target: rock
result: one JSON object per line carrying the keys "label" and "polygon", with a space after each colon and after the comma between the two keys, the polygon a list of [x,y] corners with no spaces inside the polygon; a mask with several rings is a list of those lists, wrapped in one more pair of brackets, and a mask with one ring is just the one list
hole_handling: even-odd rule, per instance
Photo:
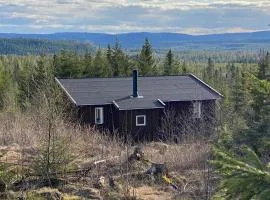
{"label": "rock", "polygon": [[162,164],[152,163],[152,166],[148,169],[146,173],[152,175],[156,176],[160,176],[161,174],[161,176],[169,174],[168,173],[168,169],[165,164]]}
{"label": "rock", "polygon": [[102,196],[101,198],[99,190],[93,188],[89,188],[85,187],[84,188],[80,188],[75,194],[76,195],[84,198],[96,200],[102,200]]}
{"label": "rock", "polygon": [[5,192],[7,188],[6,183],[2,180],[0,178],[0,193],[1,193]]}

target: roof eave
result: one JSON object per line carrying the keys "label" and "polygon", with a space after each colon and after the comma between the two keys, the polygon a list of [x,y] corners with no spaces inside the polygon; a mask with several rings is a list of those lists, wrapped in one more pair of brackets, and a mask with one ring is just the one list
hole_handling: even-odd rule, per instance
{"label": "roof eave", "polygon": [[119,111],[123,111],[138,110],[148,110],[159,109],[163,109],[166,107],[147,107],[145,108],[120,108]]}
{"label": "roof eave", "polygon": [[69,95],[69,93],[61,83],[58,79],[59,78],[55,77],[55,80],[64,91],[65,93],[68,97],[76,106],[81,106],[77,104],[77,103],[71,95],[70,93]]}
{"label": "roof eave", "polygon": [[203,85],[213,92],[217,94],[220,98],[215,98],[218,99],[223,99],[224,97],[224,96],[212,87],[203,81],[193,74],[191,73],[188,74],[188,75]]}

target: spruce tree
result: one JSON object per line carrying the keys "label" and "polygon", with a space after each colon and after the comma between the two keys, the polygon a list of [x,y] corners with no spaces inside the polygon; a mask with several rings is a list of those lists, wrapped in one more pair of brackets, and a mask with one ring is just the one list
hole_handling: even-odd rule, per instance
{"label": "spruce tree", "polygon": [[91,53],[87,52],[86,52],[84,56],[84,68],[82,74],[84,77],[88,77],[91,76],[92,70],[92,57]]}
{"label": "spruce tree", "polygon": [[9,85],[12,83],[10,75],[3,69],[0,68],[0,110],[3,106],[3,103],[4,97],[9,88]]}
{"label": "spruce tree", "polygon": [[258,78],[262,79],[266,79],[266,80],[270,81],[270,56],[268,51],[266,54],[267,55],[262,55],[261,59],[260,57],[259,65]]}
{"label": "spruce tree", "polygon": [[123,51],[119,42],[116,42],[112,50],[109,45],[107,51],[107,59],[111,67],[112,75],[113,77],[124,76],[127,74],[125,73],[129,73],[129,60],[127,56]]}
{"label": "spruce tree", "polygon": [[188,73],[188,71],[187,66],[185,60],[182,65],[182,73],[184,74]]}
{"label": "spruce tree", "polygon": [[214,83],[214,64],[211,58],[208,58],[207,68],[206,69],[206,74],[205,72],[206,76],[206,80],[209,84],[213,85]]}
{"label": "spruce tree", "polygon": [[110,45],[111,44],[108,44],[106,52],[106,58],[109,65],[109,72],[110,70],[109,76],[115,76],[114,69],[113,71],[114,67],[113,56],[113,51]]}
{"label": "spruce tree", "polygon": [[174,59],[173,54],[171,50],[171,48],[166,55],[164,65],[164,75],[172,75],[174,70],[173,67],[174,69]]}
{"label": "spruce tree", "polygon": [[138,67],[141,75],[145,76],[146,75],[151,75],[155,64],[155,60],[154,60],[152,47],[148,39],[146,38],[143,46],[139,55],[138,60]]}
{"label": "spruce tree", "polygon": [[71,78],[72,77],[76,77],[74,78],[81,76],[82,68],[82,66],[79,58],[80,58],[78,54],[74,52],[70,52],[62,51],[60,53],[56,55],[54,62],[55,62],[56,70],[56,76],[61,77],[67,77]]}
{"label": "spruce tree", "polygon": [[270,175],[269,166],[265,165],[259,158],[254,151],[252,151],[249,147],[244,146],[239,149],[241,156],[238,156],[234,154],[215,147],[213,150],[214,160],[210,161],[215,167],[217,171],[221,176],[221,180],[219,185],[217,189],[217,192],[213,199],[222,199],[226,200],[237,199],[245,199],[264,200],[269,199],[270,193]]}
{"label": "spruce tree", "polygon": [[109,71],[110,71],[109,67],[109,63],[108,65],[107,60],[103,55],[102,51],[99,49],[96,54],[93,61],[93,67],[92,76],[95,77],[105,77],[109,76]]}
{"label": "spruce tree", "polygon": [[[254,76],[255,75],[250,75],[249,81],[250,83],[249,88],[251,96],[249,103],[250,109],[246,112],[246,116],[247,126],[244,130],[242,130],[241,134],[237,135],[237,142],[243,143],[248,145],[253,148],[253,150],[261,156],[270,151],[270,100],[270,82],[266,80],[261,80]],[[265,158],[270,162],[270,156],[269,158]]]}
{"label": "spruce tree", "polygon": [[240,114],[240,113],[243,114],[243,110],[247,105],[248,104],[247,99],[248,98],[246,93],[246,89],[248,88],[245,88],[246,84],[246,78],[247,78],[244,73],[240,73],[238,68],[236,68],[235,76],[234,81],[232,86],[233,86],[231,94],[231,101],[232,101],[234,105],[233,106],[234,111]]}

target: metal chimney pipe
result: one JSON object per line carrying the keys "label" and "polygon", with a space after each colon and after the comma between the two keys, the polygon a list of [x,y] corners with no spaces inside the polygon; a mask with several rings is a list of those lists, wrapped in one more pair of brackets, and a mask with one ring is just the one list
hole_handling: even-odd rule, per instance
{"label": "metal chimney pipe", "polygon": [[133,70],[133,95],[131,96],[136,97],[138,97],[138,81],[137,83],[138,79],[137,81],[138,77],[138,71],[137,70]]}

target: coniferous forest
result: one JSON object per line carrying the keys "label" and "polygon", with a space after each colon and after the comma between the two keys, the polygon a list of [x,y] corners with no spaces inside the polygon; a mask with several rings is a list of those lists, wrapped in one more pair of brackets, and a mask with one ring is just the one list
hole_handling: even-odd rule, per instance
{"label": "coniferous forest", "polygon": [[[85,188],[86,193],[104,199],[140,199],[132,184],[135,178],[126,176],[133,169],[125,161],[136,145],[123,142],[118,138],[107,133],[100,133],[93,127],[82,127],[77,123],[69,120],[66,114],[68,109],[66,101],[55,82],[55,77],[77,78],[88,77],[130,77],[133,69],[138,69],[141,76],[177,75],[193,73],[222,94],[224,99],[218,102],[216,113],[218,124],[213,135],[205,137],[198,135],[186,136],[176,143],[172,141],[141,144],[144,148],[147,156],[156,162],[165,162],[170,171],[175,172],[171,177],[171,184],[178,188],[165,194],[166,199],[239,199],[270,199],[270,56],[268,50],[246,51],[176,51],[168,49],[162,53],[157,53],[150,40],[146,39],[140,50],[130,53],[123,49],[119,42],[104,48],[88,48],[78,51],[67,42],[61,43],[39,43],[36,48],[40,45],[47,49],[54,48],[56,51],[35,53],[24,55],[19,50],[16,56],[7,53],[0,55],[0,196],[10,199],[21,196],[27,199],[36,199],[41,191],[32,191],[38,185],[32,180],[43,180],[39,185],[43,184],[51,190],[59,189],[65,199],[73,199],[68,196],[70,190],[74,191],[71,195],[82,197],[83,189],[70,188],[81,183],[80,188]],[[119,173],[122,175],[114,179],[114,187],[118,189],[109,189],[101,184],[99,191],[87,189],[85,183],[90,179],[94,180],[100,178],[93,174],[100,174],[105,177]],[[110,160],[106,167],[90,167],[87,173],[83,169],[97,160],[107,160],[116,157],[116,159]],[[168,183],[158,183],[156,179],[149,187],[155,184],[159,187],[168,187]],[[115,162],[121,163],[120,171],[108,166],[115,166]],[[152,182],[142,176],[138,184]],[[68,49],[59,51],[64,44]],[[63,182],[70,182],[68,189]],[[84,182],[77,181],[76,177]],[[71,176],[72,172],[77,175]],[[89,171],[90,177],[86,176]]]}

